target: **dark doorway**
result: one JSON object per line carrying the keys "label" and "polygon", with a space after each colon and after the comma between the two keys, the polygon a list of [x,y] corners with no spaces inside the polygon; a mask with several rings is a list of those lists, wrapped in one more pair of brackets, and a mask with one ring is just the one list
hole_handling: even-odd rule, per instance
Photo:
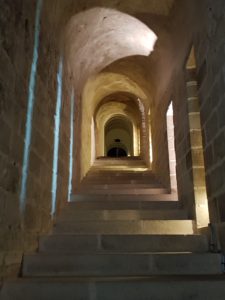
{"label": "dark doorway", "polygon": [[113,147],[115,148],[112,148],[108,151],[107,156],[110,157],[126,157],[127,155],[126,151],[124,149],[117,147]]}

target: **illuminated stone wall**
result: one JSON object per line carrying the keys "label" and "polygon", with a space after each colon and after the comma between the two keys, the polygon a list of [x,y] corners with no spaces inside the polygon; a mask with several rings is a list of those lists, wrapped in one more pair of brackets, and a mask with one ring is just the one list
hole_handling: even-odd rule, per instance
{"label": "illuminated stone wall", "polygon": [[[29,250],[34,250],[37,245],[37,239],[40,234],[49,230],[51,226],[51,217],[52,193],[51,195],[53,155],[54,125],[54,120],[57,90],[57,73],[60,56],[58,37],[45,35],[45,21],[43,16],[46,12],[44,6],[41,15],[41,27],[39,39],[40,46],[37,50],[39,54],[37,66],[32,125],[30,151],[28,169],[27,185],[24,211],[21,211],[20,198],[25,137],[30,78],[34,44],[35,28],[36,1],[27,1],[2,1],[0,15],[0,101],[0,164],[1,168],[0,179],[0,276],[18,272],[23,252]],[[67,76],[65,69],[63,86],[68,88],[63,90],[59,152],[58,177],[58,185],[62,187],[57,191],[57,206],[66,201],[67,197],[69,159],[69,127],[70,97],[71,83],[66,80]]]}
{"label": "illuminated stone wall", "polygon": [[151,116],[151,121],[153,148],[153,161],[152,166],[153,170],[157,175],[157,176],[161,182],[165,187],[170,188],[169,164],[167,136],[166,111],[166,107],[161,111],[152,111]]}
{"label": "illuminated stone wall", "polygon": [[19,200],[21,173],[23,156],[25,123],[26,117],[27,96],[30,72],[30,65],[32,61],[33,54],[33,50],[31,46],[33,43],[35,11],[35,1],[26,1],[26,5],[22,6],[20,1],[1,1],[0,20],[0,34],[1,38],[0,43],[0,170],[0,247],[0,274],[11,272],[20,263],[24,247],[35,243],[34,238],[28,233],[24,235],[21,220],[19,208]]}
{"label": "illuminated stone wall", "polygon": [[[122,1],[116,6],[116,2],[104,1],[105,8],[117,8],[121,11],[137,17],[137,19],[107,10],[89,12],[89,27],[86,31],[86,17],[80,15],[77,23],[76,14],[102,4],[102,1],[75,1],[49,0],[44,2],[41,17],[40,43],[36,77],[35,102],[34,101],[25,211],[21,214],[20,205],[20,196],[29,86],[34,44],[36,4],[36,0],[24,0],[12,1],[2,0],[0,14],[0,271],[1,275],[17,272],[24,251],[36,249],[38,235],[51,229],[52,192],[52,178],[55,116],[58,85],[57,74],[61,54],[65,53],[63,68],[62,93],[62,107],[60,115],[59,146],[57,169],[57,197],[56,212],[64,205],[68,195],[70,120],[70,102],[73,85],[75,98],[74,165],[73,191],[79,187],[80,179],[89,170],[91,158],[90,133],[89,126],[98,103],[110,93],[123,92],[131,93],[143,101],[147,121],[147,113],[150,109],[153,147],[153,170],[165,186],[170,186],[168,150],[166,126],[166,112],[171,99],[174,103],[175,141],[179,198],[188,209],[190,217],[195,217],[193,172],[192,167],[193,159],[191,149],[190,125],[188,113],[188,96],[186,70],[185,68],[191,45],[195,44],[201,119],[206,170],[206,179],[211,221],[224,221],[225,169],[224,165],[225,149],[225,117],[224,92],[225,88],[224,43],[224,1],[202,0],[191,0],[177,1],[171,12],[173,1],[145,1],[145,6],[142,1]],[[122,24],[117,23],[118,37],[112,33],[110,40],[103,40],[91,35],[93,22],[107,22],[106,32],[100,27],[98,32],[104,37],[109,28],[120,20]],[[150,28],[158,38],[154,51],[150,54],[152,46],[142,39],[142,35],[151,35]],[[149,140],[147,131],[142,133],[141,140],[143,157],[147,157]],[[131,27],[142,31],[135,31],[135,39],[129,36]],[[66,30],[69,20],[75,16],[75,23],[70,23],[71,32]],[[114,23],[110,24],[111,16],[115,16]],[[121,24],[126,28],[121,31]],[[130,26],[131,18],[134,23]],[[128,37],[129,43],[124,38]],[[97,48],[97,54],[93,55]]]}
{"label": "illuminated stone wall", "polygon": [[196,37],[197,79],[198,77],[201,116],[201,120],[203,132],[204,148],[206,171],[207,192],[209,199],[210,218],[212,222],[225,222],[225,132],[225,46],[225,34],[224,36],[225,20],[224,13],[225,5],[224,1],[214,1],[208,0],[206,6],[202,6],[202,25],[201,30]]}

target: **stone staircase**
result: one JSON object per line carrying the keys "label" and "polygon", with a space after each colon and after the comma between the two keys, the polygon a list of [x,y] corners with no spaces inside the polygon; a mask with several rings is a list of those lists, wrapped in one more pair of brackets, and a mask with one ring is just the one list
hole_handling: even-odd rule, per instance
{"label": "stone staircase", "polygon": [[102,158],[97,161],[83,181],[79,194],[74,196],[72,200],[57,218],[52,234],[40,238],[38,253],[27,254],[24,256],[21,274],[21,278],[5,282],[0,295],[0,299],[5,300],[60,300],[116,300],[159,300],[163,299],[170,300],[202,299],[215,300],[225,300],[225,282],[222,274],[221,255],[213,253],[209,253],[207,236],[196,234],[195,221],[188,219],[186,211],[182,209],[176,194],[170,194],[168,190],[162,187],[154,176],[140,159],[110,159]]}

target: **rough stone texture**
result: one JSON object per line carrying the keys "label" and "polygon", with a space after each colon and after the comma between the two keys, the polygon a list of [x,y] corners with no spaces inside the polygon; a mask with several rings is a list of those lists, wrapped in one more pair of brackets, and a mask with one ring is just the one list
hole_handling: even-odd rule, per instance
{"label": "rough stone texture", "polygon": [[16,1],[12,2],[6,1],[1,1],[0,24],[0,126],[1,130],[0,135],[0,164],[1,168],[0,183],[0,228],[0,238],[1,242],[0,249],[1,254],[0,277],[5,273],[9,273],[14,269],[15,265],[19,266],[21,259],[21,253],[23,250],[23,240],[26,239],[21,224],[21,218],[19,212],[19,202],[18,197],[20,185],[20,179],[23,149],[24,130],[26,111],[26,103],[30,62],[32,58],[32,48],[31,48],[33,33],[33,23],[35,8],[35,1]]}
{"label": "rough stone texture", "polygon": [[[45,23],[42,17],[40,44],[34,112],[28,184],[25,215],[21,216],[19,210],[19,197],[24,141],[25,127],[27,107],[28,89],[30,70],[33,54],[34,25],[36,1],[16,1],[12,2],[6,1],[1,1],[0,23],[1,36],[0,45],[0,129],[0,164],[1,168],[0,181],[0,223],[1,227],[0,234],[0,250],[1,254],[0,267],[0,276],[18,272],[24,250],[34,249],[37,245],[37,238],[40,233],[49,230],[51,222],[50,214],[51,204],[51,183],[53,148],[53,131],[56,96],[56,75],[59,57],[58,41],[51,37],[45,35]],[[59,191],[58,200],[66,200],[68,180],[68,144],[69,127],[67,98],[65,93],[63,101],[59,170],[59,185],[64,186]]]}
{"label": "rough stone texture", "polygon": [[[152,111],[151,118],[152,122],[151,123],[152,132],[153,148],[153,162],[152,167],[154,171],[157,175],[161,182],[168,188],[170,188],[169,163],[168,147],[167,138],[167,130],[166,115],[166,111],[157,111],[159,112]],[[157,120],[161,120],[158,124]]]}
{"label": "rough stone texture", "polygon": [[[178,191],[180,199],[189,212],[190,217],[195,216],[194,197],[194,179],[202,184],[202,173],[193,176],[193,165],[196,160],[203,162],[203,155],[197,151],[191,151],[191,140],[196,146],[200,140],[199,134],[190,130],[190,119],[196,130],[202,126],[207,189],[211,222],[224,222],[225,164],[225,107],[224,103],[225,91],[224,35],[225,21],[223,0],[191,0],[177,1],[172,9],[173,1],[124,1],[69,1],[54,0],[44,1],[41,26],[40,44],[31,147],[26,208],[24,219],[19,212],[19,193],[20,189],[29,78],[33,52],[34,25],[36,1],[20,0],[10,1],[0,0],[0,143],[0,274],[8,274],[15,271],[21,260],[21,255],[24,251],[36,248],[38,235],[50,229],[51,189],[54,129],[54,120],[57,86],[56,78],[61,51],[65,52],[63,95],[60,135],[57,206],[57,213],[66,201],[68,184],[70,101],[72,86],[75,86],[75,121],[74,174],[73,187],[74,191],[79,188],[80,180],[88,170],[91,161],[90,140],[91,132],[89,127],[96,108],[105,96],[118,92],[128,92],[141,99],[144,107],[141,128],[141,155],[147,160],[149,156],[148,118],[147,113],[150,109],[154,160],[151,167],[166,187],[170,186],[168,155],[168,146],[166,138],[166,111],[171,99],[174,103],[175,143],[177,163]],[[184,68],[192,43],[195,49],[197,68],[197,76],[199,88],[187,89],[186,84],[187,80]],[[148,26],[159,38],[150,56],[151,45],[145,45],[144,49],[129,35],[129,48],[125,39],[127,30],[130,32],[130,20],[134,21],[135,37],[140,38],[138,27],[144,35],[150,33]],[[189,93],[199,95],[201,125],[194,115],[189,118],[188,112],[196,112],[196,101],[187,101]],[[102,40],[97,40],[92,44],[95,35],[88,35],[94,27],[102,35],[106,49],[102,45]],[[120,21],[127,29],[120,30],[120,23],[116,26],[119,37],[112,32],[107,36],[109,27]],[[139,20],[119,13],[108,8],[117,8],[122,12],[136,16]],[[99,26],[107,13],[107,30]],[[103,5],[105,9],[94,9],[83,14],[81,12]],[[89,43],[85,43],[82,29],[88,37]],[[71,25],[74,30],[72,36],[67,32]],[[86,13],[92,16],[87,22]],[[111,37],[114,43],[110,45]]]}
{"label": "rough stone texture", "polygon": [[224,222],[223,214],[225,170],[224,166],[225,150],[224,137],[225,129],[225,113],[225,64],[224,60],[225,50],[224,45],[225,41],[224,36],[224,28],[225,24],[224,11],[225,2],[217,0],[216,2],[208,0],[202,8],[202,25],[201,30],[196,38],[197,75],[198,73],[201,119],[203,133],[206,170],[207,189],[209,200],[211,222]]}

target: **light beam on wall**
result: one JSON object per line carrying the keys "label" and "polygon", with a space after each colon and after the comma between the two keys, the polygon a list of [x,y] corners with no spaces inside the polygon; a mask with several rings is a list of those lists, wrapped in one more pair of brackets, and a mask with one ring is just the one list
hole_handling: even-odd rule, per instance
{"label": "light beam on wall", "polygon": [[57,187],[58,171],[58,161],[59,145],[60,125],[61,110],[62,102],[62,87],[63,67],[63,61],[62,56],[60,59],[58,71],[57,76],[57,93],[56,110],[54,118],[55,119],[54,134],[54,142],[53,163],[52,184],[52,202],[51,215],[53,216],[56,210]]}
{"label": "light beam on wall", "polygon": [[71,197],[72,190],[72,186],[73,168],[73,153],[74,135],[74,100],[75,102],[74,90],[72,91],[71,100],[71,106],[70,123],[70,143],[69,160],[69,173],[68,190],[68,201],[70,201]]}
{"label": "light beam on wall", "polygon": [[173,102],[171,101],[166,114],[167,136],[168,150],[169,163],[170,179],[171,192],[177,192],[177,185],[176,166],[176,160],[175,141],[174,123],[173,116],[174,115],[173,108]]}
{"label": "light beam on wall", "polygon": [[22,175],[20,195],[20,208],[21,212],[24,212],[26,204],[27,183],[28,171],[29,167],[30,149],[32,129],[33,110],[35,98],[36,76],[37,72],[38,54],[39,45],[40,25],[41,14],[42,8],[43,0],[38,0],[37,3],[35,21],[34,45],[33,54],[33,59],[31,67],[30,77],[29,82],[28,101],[27,108],[26,127],[25,132],[24,151],[23,158]]}

